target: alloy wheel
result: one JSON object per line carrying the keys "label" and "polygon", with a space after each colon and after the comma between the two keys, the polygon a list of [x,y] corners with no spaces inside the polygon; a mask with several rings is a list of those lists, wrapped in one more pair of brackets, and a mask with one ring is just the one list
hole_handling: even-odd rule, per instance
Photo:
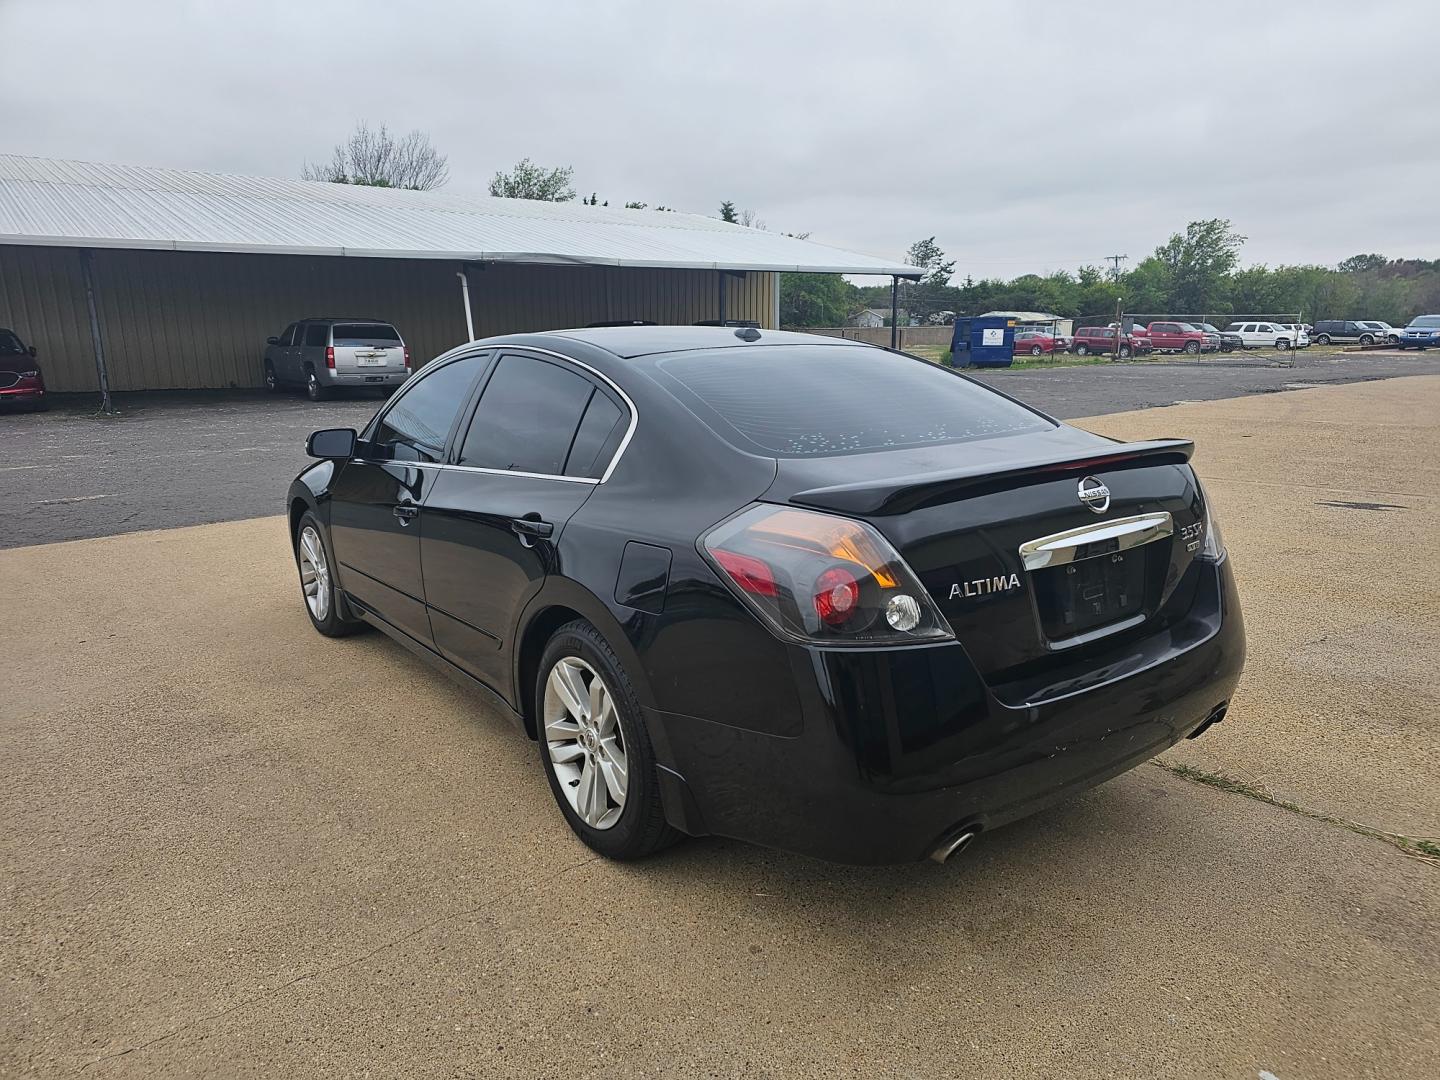
{"label": "alloy wheel", "polygon": [[323,544],[316,530],[308,524],[301,532],[297,546],[303,593],[310,612],[315,620],[323,623],[329,613],[331,592],[330,574]]}
{"label": "alloy wheel", "polygon": [[264,382],[266,390],[272,392],[276,390],[278,385],[276,375],[272,366],[266,365],[264,373]]}
{"label": "alloy wheel", "polygon": [[546,682],[543,705],[544,736],[553,771],[572,810],[589,827],[602,831],[616,825],[624,809],[628,786],[628,761],[613,695],[593,667],[577,656],[566,656],[555,663]]}

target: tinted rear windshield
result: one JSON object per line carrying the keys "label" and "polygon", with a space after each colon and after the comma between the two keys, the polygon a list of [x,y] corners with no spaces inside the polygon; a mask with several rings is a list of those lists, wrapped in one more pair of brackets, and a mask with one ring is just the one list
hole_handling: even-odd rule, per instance
{"label": "tinted rear windshield", "polygon": [[387,324],[369,323],[356,323],[354,324],[336,324],[333,329],[333,341],[335,346],[393,346],[401,344],[397,330]]}
{"label": "tinted rear windshield", "polygon": [[658,361],[661,382],[729,443],[749,452],[782,457],[827,456],[963,442],[976,439],[1051,429],[1050,421],[985,388],[936,365],[876,349],[801,345],[719,349],[680,354]]}

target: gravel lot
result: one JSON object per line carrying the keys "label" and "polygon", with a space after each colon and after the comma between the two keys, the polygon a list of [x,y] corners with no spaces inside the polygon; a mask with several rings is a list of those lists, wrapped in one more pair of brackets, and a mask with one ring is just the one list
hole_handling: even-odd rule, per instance
{"label": "gravel lot", "polygon": [[[305,619],[280,517],[0,551],[7,681],[0,717],[0,1076],[511,1077],[1136,1077],[1433,1080],[1440,1041],[1440,867],[1375,838],[1146,765],[1052,811],[988,835],[952,864],[853,870],[718,840],[691,841],[638,865],[604,863],[574,841],[554,808],[532,743],[382,635],[322,640]],[[1224,724],[1165,760],[1245,780],[1317,814],[1414,836],[1440,834],[1440,687],[1433,560],[1421,559],[1440,527],[1440,378],[1425,377],[1092,417],[1083,425],[1127,438],[1182,431],[1195,436],[1241,583],[1252,650],[1245,680]],[[264,405],[265,416],[289,418],[290,436],[358,408]],[[187,423],[192,443],[214,428],[197,416]]]}
{"label": "gravel lot", "polygon": [[[304,439],[314,428],[363,425],[381,403],[378,395],[312,403],[300,396],[139,394],[118,396],[120,416],[111,420],[94,416],[94,398],[73,399],[45,414],[0,415],[0,548],[262,516],[277,512],[290,480],[305,466]],[[1060,418],[1070,418],[1285,390],[1296,386],[1325,385],[1440,371],[1440,355],[1323,354],[1302,352],[1295,368],[1270,367],[1275,358],[1265,352],[1212,360],[976,372],[976,377]]]}

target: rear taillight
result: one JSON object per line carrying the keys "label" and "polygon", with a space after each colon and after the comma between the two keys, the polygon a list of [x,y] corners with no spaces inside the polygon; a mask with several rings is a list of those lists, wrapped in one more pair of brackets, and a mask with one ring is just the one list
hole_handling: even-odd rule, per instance
{"label": "rear taillight", "polygon": [[335,359],[335,351],[333,346],[326,346],[326,362],[327,368],[334,370],[336,366]]}
{"label": "rear taillight", "polygon": [[832,645],[870,645],[945,640],[954,637],[949,626],[911,570],[884,537],[868,524],[829,514],[759,504],[726,521],[702,538],[701,548],[739,597],[782,637]]}
{"label": "rear taillight", "polygon": [[1204,535],[1198,557],[1213,562],[1219,562],[1225,558],[1226,552],[1222,535],[1208,495],[1196,475],[1196,482],[1204,502]]}
{"label": "rear taillight", "polygon": [[409,346],[404,346],[403,350],[404,368],[408,375],[411,369],[410,353]]}

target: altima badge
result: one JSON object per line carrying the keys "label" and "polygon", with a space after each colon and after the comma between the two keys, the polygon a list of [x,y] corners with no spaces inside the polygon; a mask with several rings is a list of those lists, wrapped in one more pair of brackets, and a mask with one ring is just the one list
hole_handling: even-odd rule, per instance
{"label": "altima badge", "polygon": [[1108,510],[1110,503],[1110,493],[1108,487],[1095,476],[1086,476],[1079,481],[1078,490],[1078,496],[1081,502],[1097,514],[1103,514]]}

